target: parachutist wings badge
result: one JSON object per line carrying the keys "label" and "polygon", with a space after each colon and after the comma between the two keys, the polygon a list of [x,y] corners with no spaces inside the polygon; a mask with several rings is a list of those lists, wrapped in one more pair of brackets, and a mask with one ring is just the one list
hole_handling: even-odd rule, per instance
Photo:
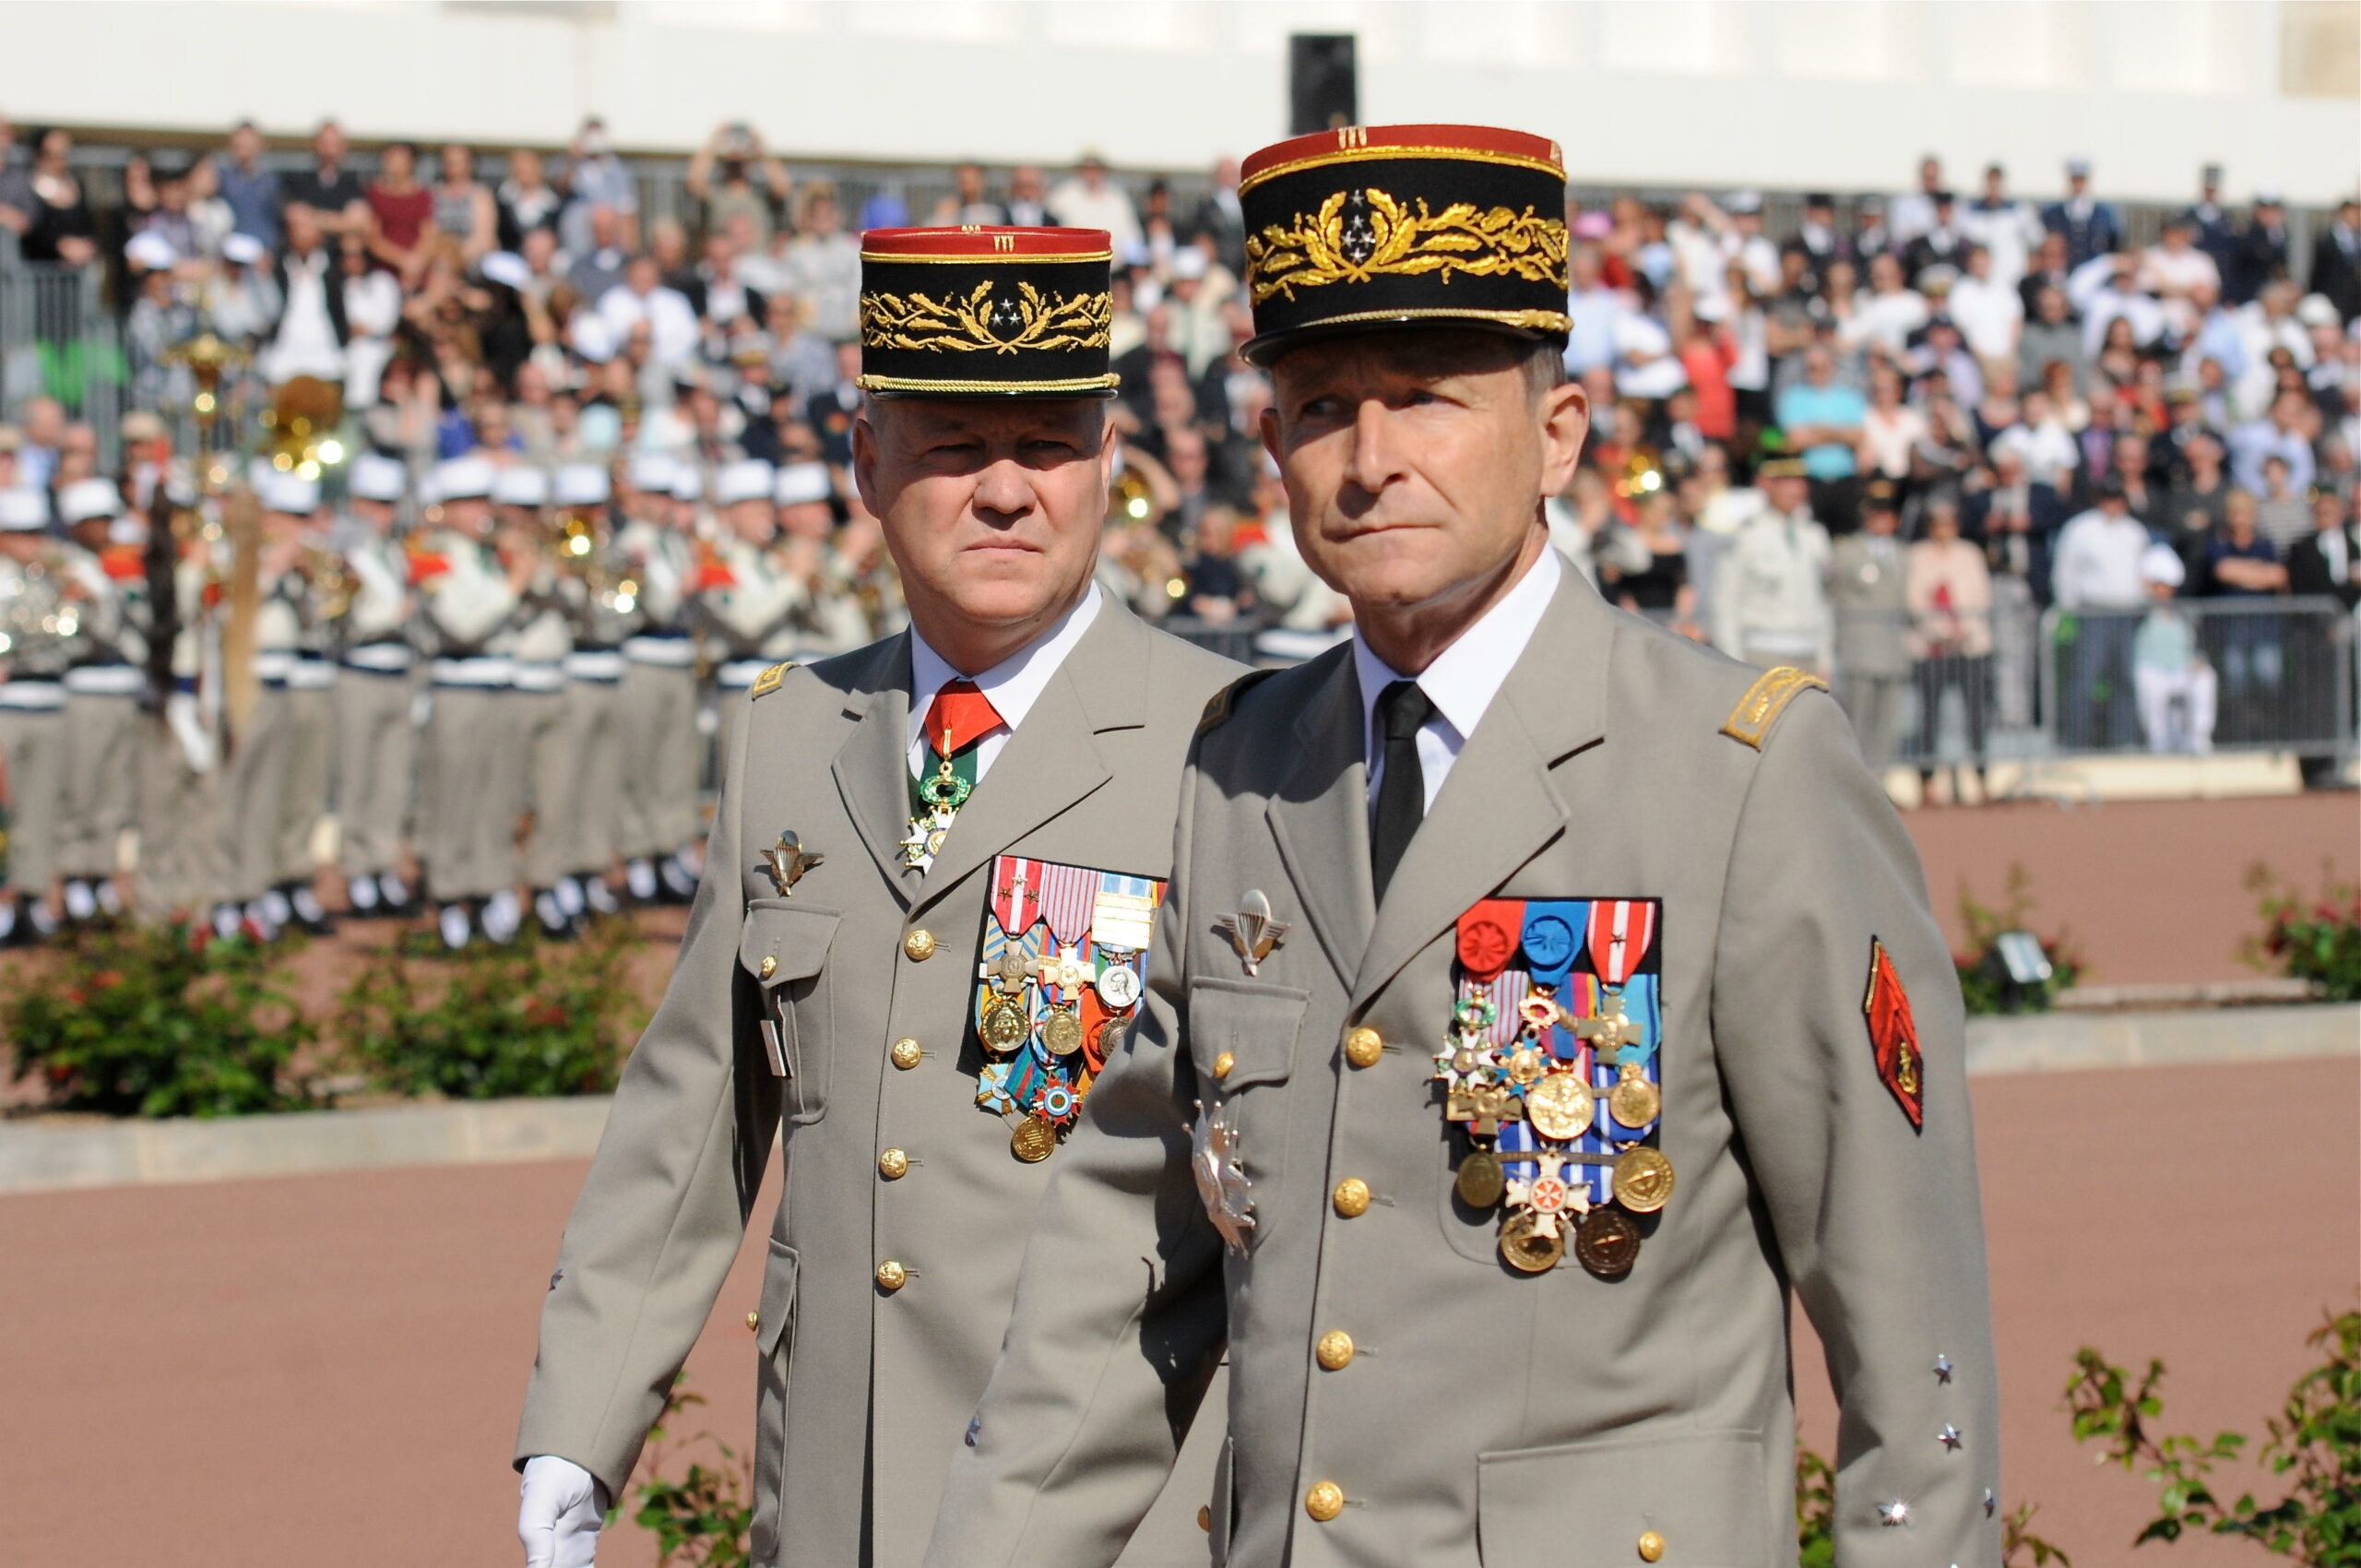
{"label": "parachutist wings badge", "polygon": [[792,831],[783,831],[776,847],[762,852],[761,861],[781,897],[789,897],[795,885],[806,872],[824,863],[825,857],[818,852],[807,851],[801,848],[798,835]]}
{"label": "parachutist wings badge", "polygon": [[1219,917],[1215,922],[1215,929],[1233,946],[1249,976],[1258,975],[1258,966],[1281,942],[1290,924],[1275,919],[1267,897],[1261,890],[1249,890],[1241,900],[1242,908],[1237,914]]}

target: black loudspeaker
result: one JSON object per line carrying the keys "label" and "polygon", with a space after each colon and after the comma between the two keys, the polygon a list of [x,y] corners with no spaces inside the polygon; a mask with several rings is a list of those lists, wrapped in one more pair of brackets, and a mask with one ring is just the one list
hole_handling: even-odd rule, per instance
{"label": "black loudspeaker", "polygon": [[1351,34],[1294,34],[1289,37],[1290,136],[1303,135],[1358,124],[1355,35]]}

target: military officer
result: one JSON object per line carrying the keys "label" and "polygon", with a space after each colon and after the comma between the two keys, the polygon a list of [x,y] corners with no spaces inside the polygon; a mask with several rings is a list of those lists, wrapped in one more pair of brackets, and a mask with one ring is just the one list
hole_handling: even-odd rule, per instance
{"label": "military officer", "polygon": [[116,879],[122,834],[132,825],[136,807],[136,755],[146,678],[135,657],[128,602],[146,592],[139,548],[113,535],[126,521],[120,492],[111,480],[93,478],[67,482],[57,493],[57,512],[74,542],[65,550],[70,571],[82,582],[88,600],[75,645],[77,655],[64,675],[66,761],[57,849],[65,913],[77,922],[125,910]]}
{"label": "military officer", "polygon": [[348,475],[348,517],[341,552],[353,588],[340,651],[341,669],[336,693],[336,807],[340,834],[339,857],[350,909],[362,917],[398,917],[409,913],[415,900],[398,865],[417,743],[411,708],[416,692],[417,653],[409,634],[417,601],[409,582],[409,560],[396,533],[409,489],[408,471],[399,460],[369,452],[356,457]]}
{"label": "military officer", "polygon": [[1910,616],[1906,597],[1897,496],[1890,481],[1877,480],[1865,486],[1861,529],[1837,540],[1833,547],[1829,590],[1833,625],[1833,649],[1837,695],[1853,725],[1863,754],[1875,768],[1893,763],[1900,741],[1904,695],[1911,671],[1908,637]]}
{"label": "military officer", "polygon": [[[526,1468],[521,1529],[532,1562],[588,1561],[583,1538],[626,1481],[650,1420],[723,1283],[782,1116],[786,1178],[754,1326],[760,1360],[753,1561],[911,1567],[922,1553],[936,1495],[1003,1334],[1027,1222],[1099,1061],[1137,1004],[1153,909],[1167,883],[1174,790],[1196,713],[1237,668],[1148,628],[1091,585],[1115,445],[1107,399],[1110,247],[1102,231],[873,231],[863,240],[864,410],[855,428],[856,469],[866,504],[883,520],[911,607],[911,631],[811,667],[770,666],[742,700],[699,895],[669,997],[631,1060],[610,1126],[560,1248],[516,1453]],[[1202,1564],[1210,1431],[1124,1561]],[[1207,1367],[1166,1391],[1176,1413],[1193,1408]]]}
{"label": "military officer", "polygon": [[26,946],[46,939],[56,928],[51,899],[65,774],[64,675],[70,663],[86,590],[67,569],[62,548],[45,536],[50,514],[46,496],[32,488],[0,489],[0,770],[5,770],[8,826],[5,883],[0,883],[0,946]]}
{"label": "military officer", "polygon": [[640,904],[657,902],[670,889],[693,887],[693,879],[679,868],[678,856],[695,836],[700,753],[696,726],[698,701],[695,645],[685,622],[687,588],[695,571],[694,499],[678,504],[671,492],[684,467],[663,454],[644,454],[630,459],[618,550],[635,575],[638,625],[623,643],[621,806],[616,848],[624,861],[626,892]]}
{"label": "military officer", "polygon": [[1244,165],[1253,360],[1272,367],[1277,399],[1261,422],[1306,561],[1353,601],[1353,641],[1213,704],[1182,783],[1172,892],[1160,907],[1147,1006],[1093,1092],[1037,1220],[1006,1347],[946,1488],[929,1562],[1102,1564],[1166,1479],[1170,1375],[1229,1348],[1231,1444],[1213,1526],[1231,1563],[1783,1563],[1796,1552],[1787,1300],[1794,1289],[1827,1347],[1842,1409],[1836,1516],[1839,1562],[1997,1564],[1997,1412],[1957,990],[1909,842],[1817,682],[1742,666],[1610,608],[1550,551],[1540,504],[1570,477],[1587,430],[1584,397],[1562,380],[1566,241],[1558,148],[1516,132],[1418,125],[1331,132],[1265,148]]}
{"label": "military officer", "polygon": [[427,481],[438,513],[436,523],[411,549],[411,572],[421,600],[421,623],[434,642],[429,714],[421,742],[421,849],[428,896],[436,903],[438,930],[446,947],[462,949],[479,935],[514,935],[504,901],[514,898],[516,868],[514,799],[507,782],[514,712],[506,707],[514,666],[509,635],[539,562],[532,553],[502,554],[493,542],[491,500],[494,469],[481,457],[462,457],[440,464]]}

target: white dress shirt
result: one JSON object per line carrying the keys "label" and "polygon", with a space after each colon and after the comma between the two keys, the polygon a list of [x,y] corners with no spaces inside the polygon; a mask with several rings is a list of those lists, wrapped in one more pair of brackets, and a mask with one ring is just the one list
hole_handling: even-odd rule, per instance
{"label": "white dress shirt", "polygon": [[[1418,731],[1418,745],[1426,807],[1430,810],[1453,765],[1540,624],[1564,571],[1557,550],[1545,548],[1512,589],[1439,655],[1415,681],[1437,711]],[[1383,769],[1383,740],[1376,713],[1377,701],[1388,684],[1408,678],[1392,670],[1356,635],[1352,649],[1363,711],[1369,803],[1373,811]]]}
{"label": "white dress shirt", "polygon": [[[1002,719],[1002,725],[987,732],[976,753],[976,776],[979,783],[1071,652],[1096,619],[1102,602],[1099,588],[1094,582],[1080,600],[1046,631],[1008,658],[971,679]],[[924,721],[938,692],[961,674],[930,647],[913,624],[911,630],[912,689],[908,720],[908,759],[913,778],[925,777],[928,745]]]}

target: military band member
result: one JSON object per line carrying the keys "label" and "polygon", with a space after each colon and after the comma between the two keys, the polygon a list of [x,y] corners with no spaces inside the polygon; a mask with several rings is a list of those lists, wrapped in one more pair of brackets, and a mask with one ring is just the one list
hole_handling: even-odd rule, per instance
{"label": "military band member", "polygon": [[339,857],[351,910],[363,917],[397,917],[409,913],[415,898],[399,865],[417,745],[412,707],[416,694],[417,653],[409,634],[417,601],[409,581],[409,559],[396,532],[409,487],[407,470],[398,460],[372,453],[356,457],[348,475],[348,518],[342,554],[354,588],[341,647],[341,670],[336,694],[336,805],[340,835]]}
{"label": "military band member", "polygon": [[[909,1568],[922,1552],[936,1495],[1001,1338],[1027,1222],[1097,1064],[1136,1004],[1153,911],[1168,879],[1174,786],[1196,713],[1238,669],[1148,628],[1091,586],[1114,451],[1108,369],[1109,244],[1099,231],[873,231],[863,241],[864,408],[853,432],[858,481],[891,546],[910,604],[911,631],[812,667],[770,666],[742,702],[698,899],[667,1001],[635,1053],[553,1273],[516,1455],[527,1467],[520,1527],[531,1562],[584,1562],[606,1498],[618,1493],[729,1269],[782,1117],[785,1178],[755,1327],[760,1366],[753,1561]],[[1165,1506],[1130,1544],[1127,1562],[1204,1562],[1199,1524],[1216,1434],[1207,1430]],[[1202,1377],[1167,1391],[1177,1411],[1195,1405]]]}
{"label": "military band member", "polygon": [[[252,696],[243,719],[230,730],[219,819],[225,898],[214,920],[218,932],[234,932],[241,927],[259,940],[274,939],[294,913],[281,881],[281,837],[286,819],[294,729],[290,696],[291,677],[304,639],[307,586],[301,567],[303,518],[316,501],[316,491],[296,476],[267,471],[255,479],[261,517],[255,536],[255,594],[250,635]],[[231,571],[237,570],[236,548],[224,545]]]}
{"label": "military band member", "polygon": [[683,469],[669,457],[649,453],[631,459],[618,549],[636,576],[638,624],[623,643],[625,667],[620,699],[623,714],[617,851],[624,860],[626,890],[635,902],[655,903],[673,889],[693,890],[694,881],[676,859],[696,835],[701,749],[696,728],[698,700],[695,642],[686,624],[686,594],[695,569],[695,501],[677,502],[671,492]]}
{"label": "military band member", "polygon": [[513,660],[504,768],[498,784],[512,825],[531,813],[521,863],[537,924],[543,937],[563,940],[574,933],[574,915],[560,904],[554,885],[567,869],[575,790],[565,701],[567,657],[573,652],[572,579],[558,557],[562,543],[549,529],[550,476],[541,469],[519,466],[499,469],[493,490],[502,555],[529,564],[530,571],[506,647]]}
{"label": "military band member", "polygon": [[800,652],[804,618],[812,601],[809,587],[789,569],[780,551],[773,468],[759,459],[739,459],[724,464],[716,471],[713,494],[721,531],[702,552],[693,585],[693,616],[706,633],[721,721],[718,753],[724,773],[749,708],[741,698],[767,668]]}
{"label": "military band member", "polygon": [[203,918],[219,901],[226,883],[219,822],[222,790],[221,748],[207,680],[219,681],[219,661],[209,655],[218,636],[214,598],[216,555],[194,489],[174,479],[158,484],[149,505],[148,527],[170,537],[172,597],[168,606],[148,602],[139,623],[145,670],[157,636],[170,635],[169,679],[160,715],[141,726],[137,827],[138,853],[136,901],[141,918],[154,924]]}
{"label": "military band member", "polygon": [[65,916],[77,921],[122,914],[125,907],[116,881],[122,836],[134,821],[144,672],[136,661],[137,645],[127,645],[129,601],[145,594],[144,569],[138,547],[113,536],[126,518],[120,493],[113,481],[94,478],[67,482],[57,493],[57,512],[72,541],[64,553],[89,597],[74,645],[77,653],[64,676],[66,760],[57,853]]}
{"label": "military band member", "polygon": [[294,552],[289,600],[298,616],[299,628],[286,688],[286,772],[277,844],[275,885],[265,900],[275,924],[291,924],[310,934],[326,934],[334,928],[314,889],[320,863],[314,849],[316,832],[329,807],[336,720],[337,650],[350,607],[353,587],[326,521],[316,481],[286,473],[266,487],[267,529],[274,513],[287,532]]}
{"label": "military band member", "polygon": [[627,667],[622,646],[641,623],[638,608],[640,586],[635,571],[616,550],[608,513],[611,489],[608,469],[590,463],[559,468],[552,475],[562,559],[570,564],[568,605],[573,623],[573,650],[566,658],[566,751],[575,769],[575,803],[561,849],[553,842],[552,856],[565,867],[552,885],[558,904],[570,921],[619,912],[621,906],[608,879],[615,860],[624,745],[623,682]]}
{"label": "military band member", "polygon": [[778,554],[788,573],[803,586],[807,601],[800,642],[801,652],[817,657],[849,651],[871,641],[885,628],[872,624],[871,598],[860,569],[839,550],[830,471],[824,463],[810,461],[786,464],[777,469],[774,493],[779,530]]}
{"label": "military band member", "polygon": [[466,457],[441,463],[428,481],[438,515],[434,526],[411,547],[411,574],[421,599],[422,624],[433,642],[429,714],[421,742],[421,849],[428,896],[436,903],[438,927],[446,947],[463,948],[478,936],[514,934],[503,915],[503,901],[513,899],[516,870],[513,786],[510,630],[539,563],[531,553],[504,556],[495,545],[490,500],[495,470],[481,457]]}
{"label": "military band member", "polygon": [[0,882],[0,946],[31,945],[53,934],[57,921],[50,902],[66,774],[64,675],[74,659],[73,642],[88,591],[66,565],[64,548],[47,537],[48,498],[33,488],[0,489],[0,769],[5,769],[8,829],[5,880]]}
{"label": "military band member", "polygon": [[1182,784],[1173,891],[1160,909],[1145,1016],[1109,1062],[1041,1206],[1007,1343],[939,1512],[930,1563],[1103,1565],[1166,1479],[1170,1373],[1229,1349],[1231,1448],[1214,1526],[1228,1562],[1258,1564],[1786,1563],[1796,1554],[1787,1298],[1796,1292],[1826,1347],[1840,1407],[1836,1559],[1850,1563],[1998,1564],[1998,1413],[1957,985],[1909,840],[1816,681],[1739,665],[1611,608],[1550,549],[1541,504],[1570,479],[1588,428],[1584,396],[1562,381],[1567,240],[1557,146],[1510,131],[1416,126],[1356,128],[1285,142],[1247,160],[1241,184],[1256,336],[1245,350],[1275,378],[1262,426],[1306,562],[1353,601],[1354,640],[1303,666],[1234,689],[1209,708]]}

